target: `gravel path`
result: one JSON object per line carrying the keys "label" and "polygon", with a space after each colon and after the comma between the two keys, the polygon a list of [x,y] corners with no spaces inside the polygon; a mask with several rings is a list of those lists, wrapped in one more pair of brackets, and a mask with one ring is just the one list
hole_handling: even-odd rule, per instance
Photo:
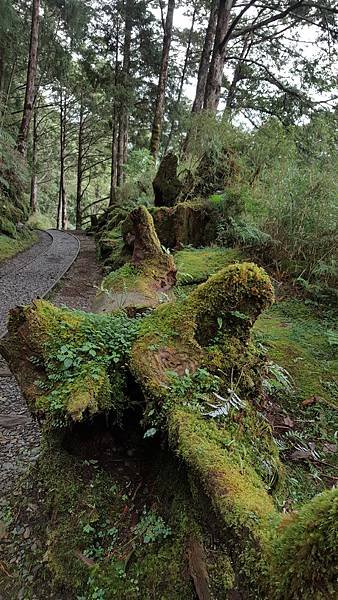
{"label": "gravel path", "polygon": [[[89,310],[102,273],[96,262],[94,241],[81,234],[72,235],[57,231],[40,234],[38,243],[27,251],[6,262],[4,269],[1,264],[0,279],[0,337],[6,330],[7,313],[10,307],[30,302],[34,298],[45,294],[68,268],[77,254],[80,240],[80,251],[77,259],[60,282],[49,296],[54,303],[59,305],[64,304],[84,310]],[[21,474],[39,455],[40,432],[36,422],[32,420],[15,380],[11,374],[5,361],[0,356],[0,497],[5,497]]]}
{"label": "gravel path", "polygon": [[28,249],[17,254],[13,257],[4,261],[0,262],[0,289],[2,289],[2,284],[1,279],[7,275],[11,275],[16,272],[17,272],[30,262],[44,253],[53,242],[53,236],[49,233],[45,231],[39,231],[37,234],[38,241]]}
{"label": "gravel path", "polygon": [[14,259],[15,263],[13,269],[7,262],[7,273],[3,274],[0,279],[0,337],[6,333],[6,322],[8,313],[10,308],[20,305],[29,303],[35,298],[43,296],[53,287],[63,273],[69,268],[77,254],[79,247],[79,242],[76,237],[61,231],[51,230],[48,232],[52,237],[52,243],[45,248],[32,258],[27,260],[25,251]]}

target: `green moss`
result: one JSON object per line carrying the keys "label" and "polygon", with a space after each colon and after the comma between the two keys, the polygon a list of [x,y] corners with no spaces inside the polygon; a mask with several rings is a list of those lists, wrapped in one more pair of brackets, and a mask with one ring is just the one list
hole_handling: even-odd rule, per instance
{"label": "green moss", "polygon": [[101,412],[114,411],[117,416],[123,409],[125,398],[124,366],[132,341],[137,333],[138,321],[129,319],[123,312],[107,317],[56,307],[43,300],[36,300],[32,305],[17,309],[11,315],[9,322],[10,339],[3,342],[3,347],[14,369],[17,373],[31,411],[52,421],[54,426],[63,426]]}
{"label": "green moss", "polygon": [[[169,417],[170,440],[178,455],[185,462],[201,484],[221,522],[224,534],[230,536],[229,545],[238,570],[241,576],[247,579],[252,589],[261,590],[267,585],[263,577],[268,569],[268,560],[272,527],[278,519],[272,500],[264,488],[262,481],[248,459],[232,448],[234,438],[227,430],[227,426],[222,427],[206,421],[191,410],[186,408],[173,410]],[[255,572],[251,571],[255,563]]]}
{"label": "green moss", "polygon": [[211,247],[209,248],[194,249],[188,248],[175,252],[174,257],[177,268],[177,283],[180,285],[205,282],[208,277],[227,265],[243,259],[239,250],[228,248],[223,248]]}
{"label": "green moss", "polygon": [[104,261],[104,264],[114,269],[121,267],[127,260],[130,260],[130,253],[126,254],[124,251],[124,244],[120,224],[118,226],[104,232],[97,240],[98,254],[99,258]]}
{"label": "green moss", "polygon": [[27,225],[33,229],[35,229],[46,230],[54,227],[54,225],[52,219],[47,215],[42,214],[38,211],[30,215],[30,216],[27,222]]}
{"label": "green moss", "polygon": [[94,305],[97,312],[110,312],[122,307],[142,308],[156,306],[162,299],[163,294],[169,290],[175,282],[176,274],[176,268],[172,256],[163,251],[155,230],[152,218],[146,208],[141,206],[131,211],[121,226],[124,243],[120,254],[120,258],[124,257],[127,263],[117,270],[109,274],[102,283],[102,289]]}
{"label": "green moss", "polygon": [[335,320],[332,314],[322,315],[309,306],[297,300],[290,300],[278,303],[260,317],[255,326],[255,331],[259,334],[259,338],[266,347],[272,360],[284,367],[290,373],[299,400],[304,400],[314,396],[318,396],[332,403],[337,402],[337,390],[335,382],[338,369],[337,359],[335,350],[336,346]]}
{"label": "green moss", "polygon": [[134,265],[130,264],[126,264],[119,269],[108,274],[103,280],[101,286],[104,289],[112,291],[120,291],[124,290],[129,291],[136,288],[138,276],[139,275],[138,270]]}
{"label": "green moss", "polygon": [[[296,300],[278,302],[258,319],[254,327],[255,335],[268,351],[269,359],[286,369],[290,377],[290,385],[288,389],[283,386],[273,386],[269,394],[273,409],[273,420],[277,426],[274,433],[282,450],[283,461],[285,465],[285,489],[278,500],[282,507],[286,497],[289,506],[298,507],[306,501],[335,481],[337,466],[337,453],[327,450],[336,446],[335,433],[338,429],[337,390],[335,348],[334,318],[331,312],[308,305]],[[314,461],[308,450],[313,443],[321,458]],[[298,448],[304,448],[297,459],[293,455]]]}
{"label": "green moss", "polygon": [[187,302],[193,311],[196,324],[196,337],[202,345],[207,345],[215,338],[216,334],[224,333],[227,337],[234,336],[244,339],[248,337],[251,328],[260,313],[273,303],[273,288],[269,277],[263,270],[252,263],[242,263],[229,266],[221,270],[204,283],[197,287],[188,298]]}
{"label": "green moss", "polygon": [[135,265],[143,261],[156,258],[162,254],[161,244],[157,235],[152,217],[148,210],[144,206],[140,206],[129,213],[128,217],[124,220],[121,226],[122,235],[126,245],[132,248],[132,261]]}
{"label": "green moss", "polygon": [[302,507],[300,511],[284,518],[279,529],[279,534],[276,539],[274,559],[275,587],[274,598],[282,600],[322,600],[337,597],[338,587],[338,566],[337,557],[338,535],[337,529],[338,515],[338,489],[333,489],[317,496],[310,502]]}
{"label": "green moss", "polygon": [[[29,205],[28,198],[24,193],[24,189],[25,183],[23,175],[26,166],[22,162],[22,158],[17,153],[14,158],[13,164],[6,166],[6,161],[2,161],[0,165],[0,204],[1,208],[0,225],[0,232],[11,237],[15,238],[17,233],[16,224],[26,222],[29,212]],[[12,168],[15,164],[15,169]],[[2,148],[6,143],[5,141]]]}
{"label": "green moss", "polygon": [[[10,587],[21,586],[29,597],[27,586],[34,597],[42,583],[44,592],[55,596],[84,598],[93,600],[98,597],[121,600],[162,598],[168,600],[193,600],[195,596],[187,562],[187,542],[191,535],[201,537],[201,531],[196,521],[187,486],[170,459],[163,457],[160,463],[153,459],[148,468],[152,491],[148,497],[144,489],[147,484],[140,484],[139,474],[128,469],[122,473],[104,471],[95,460],[83,460],[67,453],[55,438],[49,438],[48,443],[44,442],[42,452],[32,474],[35,489],[39,489],[38,500],[41,527],[39,547],[43,548],[39,560],[43,558],[45,582],[41,582],[42,571],[29,583],[21,572],[16,574],[15,583]],[[146,518],[150,524],[149,539],[143,536],[142,523]],[[171,483],[170,496],[167,492],[169,479]]]}
{"label": "green moss", "polygon": [[174,208],[162,207],[150,207],[149,211],[153,218],[156,231],[159,238],[162,244],[167,248],[174,248],[176,244],[176,234],[174,224]]}
{"label": "green moss", "polygon": [[5,217],[6,216],[2,216],[0,219],[0,232],[2,232],[6,235],[10,237],[15,238],[16,236],[16,229],[15,225],[10,219]]}
{"label": "green moss", "polygon": [[102,313],[111,313],[117,310],[130,307],[138,309],[157,306],[162,301],[162,294],[161,287],[159,283],[160,272],[156,261],[148,261],[138,268],[128,263],[117,270],[110,273],[102,282],[100,291],[97,295],[93,305],[95,312]]}
{"label": "green moss", "polygon": [[231,342],[231,337],[239,338],[239,349],[232,355],[226,350],[227,371],[237,367],[238,357],[246,352],[250,328],[260,312],[272,302],[273,296],[271,282],[263,270],[250,262],[226,267],[213,276],[205,283],[200,285],[186,299],[158,307],[151,316],[146,318],[141,326],[140,335],[132,349],[132,368],[150,393],[160,398],[164,390],[158,385],[167,381],[166,371],[176,371],[181,375],[187,370],[194,372],[199,365],[213,362],[217,368],[225,367],[224,361],[217,365],[217,351],[214,347],[216,342],[222,361],[223,351]]}
{"label": "green moss", "polygon": [[0,261],[10,258],[20,252],[30,247],[36,240],[36,235],[32,233],[28,232],[26,234],[18,236],[14,238],[4,235],[0,235]]}
{"label": "green moss", "polygon": [[[243,400],[247,400],[250,374],[258,379],[260,360],[248,343],[250,328],[260,312],[272,302],[273,294],[270,280],[263,270],[250,263],[227,266],[194,290],[187,299],[158,308],[142,322],[139,337],[132,349],[132,368],[149,398],[157,401],[147,413],[147,418],[153,419],[158,409],[166,412],[171,447],[184,462],[203,488],[217,514],[224,532],[229,530],[231,539],[235,540],[232,550],[240,567],[241,576],[247,579],[248,588],[262,590],[264,586],[272,524],[278,518],[272,499],[267,492],[276,473],[279,478],[282,474],[277,450],[272,439],[270,428],[249,403],[234,420],[229,418],[219,424],[205,419],[201,414],[206,408],[205,402],[213,403],[212,389],[205,392],[192,382],[196,395],[190,400],[188,388],[183,384],[182,393],[176,388],[174,398],[170,396],[170,372],[174,371],[182,380],[184,373],[197,374],[200,365],[218,374],[221,385],[220,393],[228,394],[227,388],[236,385],[236,391]],[[257,389],[257,382],[251,381],[251,388]]]}
{"label": "green moss", "polygon": [[210,578],[212,583],[213,593],[215,598],[226,598],[229,591],[236,587],[235,573],[229,556],[223,552],[216,556],[213,564],[208,563]]}
{"label": "green moss", "polygon": [[216,207],[207,201],[196,200],[177,203],[173,208],[162,207],[150,209],[153,217],[156,230],[162,244],[167,247],[173,248],[188,245],[195,247],[206,246],[214,242],[217,236],[217,232],[218,212]]}

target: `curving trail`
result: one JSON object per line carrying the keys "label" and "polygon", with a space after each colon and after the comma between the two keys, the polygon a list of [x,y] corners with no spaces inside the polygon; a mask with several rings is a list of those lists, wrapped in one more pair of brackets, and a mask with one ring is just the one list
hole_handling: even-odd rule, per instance
{"label": "curving trail", "polygon": [[[96,252],[94,240],[79,231],[72,234],[60,231],[52,230],[46,232],[39,232],[39,241],[29,249],[0,264],[0,338],[5,335],[8,312],[14,306],[30,302],[38,296],[48,296],[56,305],[65,305],[83,310],[89,310],[96,293],[96,288],[102,277],[101,269],[96,260]],[[15,484],[22,472],[26,471],[29,465],[34,463],[39,454],[40,433],[38,425],[32,418],[21,395],[19,388],[6,363],[0,355],[0,507],[6,503],[6,496],[15,488]]]}
{"label": "curving trail", "polygon": [[30,249],[18,255],[0,266],[0,337],[6,334],[6,323],[9,310],[14,306],[30,303],[34,298],[46,296],[70,267],[78,255],[80,244],[78,238],[69,233],[56,230],[50,230],[40,234],[39,242]]}

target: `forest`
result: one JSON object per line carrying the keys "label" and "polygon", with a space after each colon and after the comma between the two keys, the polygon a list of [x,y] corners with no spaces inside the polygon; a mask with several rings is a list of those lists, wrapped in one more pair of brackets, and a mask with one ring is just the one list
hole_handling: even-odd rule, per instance
{"label": "forest", "polygon": [[0,597],[9,600],[327,600],[338,598],[338,457],[337,266],[338,168],[337,3],[329,0],[0,0],[0,455],[2,464],[0,508]]}

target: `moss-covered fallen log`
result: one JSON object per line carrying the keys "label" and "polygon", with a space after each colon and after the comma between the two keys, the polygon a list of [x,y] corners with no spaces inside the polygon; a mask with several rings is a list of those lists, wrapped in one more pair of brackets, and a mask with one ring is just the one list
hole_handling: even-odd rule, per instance
{"label": "moss-covered fallen log", "polygon": [[[282,470],[269,428],[258,412],[260,384],[264,363],[250,340],[250,329],[258,316],[272,301],[273,293],[269,278],[262,270],[249,262],[225,268],[196,289],[186,300],[160,307],[140,325],[140,334],[132,346],[131,367],[148,400],[145,416],[150,428],[162,427],[168,428],[171,448],[186,464],[197,485],[209,498],[219,520],[221,531],[231,537],[235,560],[246,587],[256,588],[257,593],[263,593],[270,548],[271,526],[277,515],[270,493],[282,477]],[[179,375],[192,383],[187,390],[188,381],[181,389]],[[252,576],[255,563],[255,585]]]}
{"label": "moss-covered fallen log", "polygon": [[[43,301],[13,312],[10,321],[10,338],[2,343],[2,348],[21,385],[32,412],[64,435],[80,420],[90,423],[94,415],[109,413],[111,419],[123,420],[123,412],[138,404],[138,422],[146,437],[167,444],[172,461],[178,460],[188,493],[185,511],[197,511],[201,522],[217,531],[219,562],[228,560],[232,574],[221,582],[208,571],[208,561],[189,570],[195,593],[177,582],[177,594],[170,595],[171,580],[156,588],[163,598],[174,599],[183,593],[190,597],[204,589],[211,599],[226,599],[232,589],[240,593],[242,598],[311,599],[334,598],[337,591],[336,564],[331,555],[322,560],[326,548],[333,553],[336,533],[334,522],[337,515],[337,489],[317,498],[298,514],[281,517],[276,499],[283,491],[283,466],[269,426],[261,411],[262,396],[261,385],[265,370],[265,357],[250,339],[251,328],[258,316],[274,299],[270,280],[264,271],[251,263],[239,263],[225,268],[198,287],[186,299],[160,305],[149,314],[131,320],[121,311],[109,316],[91,315],[56,308]],[[192,557],[203,556],[203,536],[191,538],[191,524],[185,527],[179,551],[189,567]],[[51,566],[65,577],[63,538],[59,533],[50,538]],[[112,599],[119,586],[112,575],[107,574],[107,564],[95,564],[95,576]],[[144,587],[135,598],[151,598],[148,578],[141,583]],[[146,262],[145,249],[142,245],[134,252]],[[175,570],[172,578],[183,578],[182,572]],[[321,577],[314,576],[317,560]],[[168,490],[172,488],[171,481],[166,481]]]}

